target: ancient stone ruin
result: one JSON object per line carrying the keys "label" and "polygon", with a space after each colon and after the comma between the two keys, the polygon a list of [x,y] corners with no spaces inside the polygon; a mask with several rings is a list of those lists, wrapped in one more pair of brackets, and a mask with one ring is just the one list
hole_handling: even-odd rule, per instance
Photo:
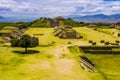
{"label": "ancient stone ruin", "polygon": [[60,22],[57,20],[52,20],[51,19],[50,24],[51,27],[60,26]]}
{"label": "ancient stone ruin", "polygon": [[18,28],[14,27],[4,27],[0,32],[0,36],[3,37],[3,41],[2,42],[6,43],[11,42],[9,41],[13,38],[19,38],[24,32],[25,31],[27,30],[23,29],[19,30]]}
{"label": "ancient stone ruin", "polygon": [[54,28],[54,35],[60,37],[58,38],[69,39],[78,39],[83,37],[70,26],[58,26]]}

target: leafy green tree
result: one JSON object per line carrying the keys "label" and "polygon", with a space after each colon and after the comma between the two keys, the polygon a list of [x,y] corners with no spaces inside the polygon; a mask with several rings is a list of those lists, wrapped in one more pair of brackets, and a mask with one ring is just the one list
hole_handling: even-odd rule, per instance
{"label": "leafy green tree", "polygon": [[0,30],[7,26],[15,26],[15,23],[9,22],[0,22]]}
{"label": "leafy green tree", "polygon": [[19,40],[20,39],[13,39],[15,38],[11,39],[11,47],[18,47],[19,45],[18,46]]}
{"label": "leafy green tree", "polygon": [[32,37],[27,34],[23,35],[20,39],[16,39],[16,38],[11,39],[11,47],[21,47],[25,48],[25,53],[29,53],[28,52],[27,48],[30,47],[35,47],[39,45],[39,39],[36,37]]}
{"label": "leafy green tree", "polygon": [[17,28],[22,29],[29,27],[31,25],[30,22],[18,22],[16,23],[15,23]]}
{"label": "leafy green tree", "polygon": [[19,44],[19,46],[25,48],[25,53],[27,53],[27,48],[30,47],[31,43],[31,38],[32,40],[31,36],[30,36],[27,34],[23,35],[20,39]]}
{"label": "leafy green tree", "polygon": [[32,37],[31,42],[31,46],[29,47],[35,47],[39,45],[39,41],[38,38],[34,37]]}

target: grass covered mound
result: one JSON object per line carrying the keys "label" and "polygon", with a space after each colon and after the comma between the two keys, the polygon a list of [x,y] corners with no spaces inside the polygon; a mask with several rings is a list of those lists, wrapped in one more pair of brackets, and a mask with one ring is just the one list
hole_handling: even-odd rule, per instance
{"label": "grass covered mound", "polygon": [[31,27],[45,28],[46,26],[46,28],[60,26],[65,26],[63,25],[70,26],[79,27],[81,24],[78,22],[69,18],[67,19],[62,18],[58,19],[57,17],[55,18],[41,18],[36,20],[32,22],[31,23]]}
{"label": "grass covered mound", "polygon": [[[30,48],[28,49],[31,50],[39,51],[38,53],[34,54],[35,53],[27,54],[14,53],[14,51],[18,51],[22,52],[24,50],[23,48],[15,47],[10,47],[10,45],[7,46],[3,45],[0,46],[0,80],[81,80],[118,80],[120,79],[120,75],[119,65],[120,67],[119,61],[120,63],[119,55],[107,54],[103,55],[103,54],[98,55],[94,54],[82,54],[84,53],[78,49],[80,48],[76,47],[69,47],[70,51],[69,51],[67,47],[69,46],[76,45],[89,45],[88,40],[92,40],[98,42],[104,38],[105,41],[111,41],[119,40],[120,38],[110,35],[96,31],[93,31],[95,30],[84,27],[80,28],[74,28],[75,30],[83,36],[84,36],[83,39],[58,39],[60,38],[54,36],[53,29],[51,28],[30,28],[24,33],[29,35],[38,37],[40,45],[36,47]],[[92,73],[84,71],[77,60],[77,58],[79,55],[83,55],[89,58],[94,64],[100,72],[96,73]],[[49,45],[53,42],[55,42],[55,44],[53,45]],[[42,33],[42,37],[41,35]]]}

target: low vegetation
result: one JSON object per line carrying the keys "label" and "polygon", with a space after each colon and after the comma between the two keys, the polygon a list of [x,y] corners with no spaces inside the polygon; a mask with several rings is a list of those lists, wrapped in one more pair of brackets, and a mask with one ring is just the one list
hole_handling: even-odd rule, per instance
{"label": "low vegetation", "polygon": [[[28,37],[23,37],[16,39],[11,40],[11,43],[5,43],[0,45],[1,52],[0,57],[0,80],[81,80],[119,80],[120,78],[120,72],[119,68],[120,64],[119,65],[120,59],[119,60],[120,55],[118,53],[117,55],[111,54],[91,54],[85,54],[85,52],[77,46],[91,46],[91,44],[94,43],[92,46],[104,46],[105,42],[114,43],[119,41],[120,37],[116,37],[102,32],[97,31],[92,28],[82,27],[78,27],[81,26],[86,26],[90,23],[76,22],[72,21],[74,20],[68,19],[60,19],[63,20],[65,25],[74,26],[74,29],[84,38],[76,39],[61,39],[57,37],[54,36],[54,31],[52,27],[51,29],[49,25],[50,18],[45,19],[42,18],[32,22],[26,24],[21,22],[16,23],[14,23],[18,25],[13,27],[19,27],[20,29],[25,28],[28,30],[23,33],[29,35],[29,39],[24,39]],[[97,73],[88,72],[83,69],[80,65],[79,61],[78,60],[78,56],[82,56],[86,57],[91,60],[94,64],[94,66],[98,69]],[[20,54],[22,53],[19,53],[24,51],[24,49],[20,47],[26,48],[30,47],[27,53],[32,52],[31,54]],[[118,51],[117,47],[114,51]],[[59,22],[62,24],[63,26],[63,22]],[[20,45],[22,42],[21,47]],[[43,20],[43,22],[43,23],[41,22]],[[44,21],[44,20],[45,20],[45,24]],[[27,46],[25,45],[28,44]]]}
{"label": "low vegetation", "polygon": [[28,53],[27,48],[30,47],[35,47],[39,45],[39,39],[35,37],[32,37],[27,34],[25,35],[21,35],[23,36],[19,39],[14,38],[14,39],[11,40],[11,47],[21,47],[25,48],[25,53]]}

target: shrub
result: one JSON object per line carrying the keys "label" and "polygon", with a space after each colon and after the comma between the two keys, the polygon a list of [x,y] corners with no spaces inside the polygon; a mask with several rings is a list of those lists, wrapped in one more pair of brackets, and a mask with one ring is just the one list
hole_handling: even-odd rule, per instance
{"label": "shrub", "polygon": [[70,42],[68,42],[68,44],[73,44]]}
{"label": "shrub", "polygon": [[105,45],[109,45],[110,43],[109,42],[105,42]]}
{"label": "shrub", "polygon": [[104,43],[106,41],[102,40],[101,39],[100,43]]}
{"label": "shrub", "polygon": [[37,37],[32,37],[31,39],[31,43],[30,47],[34,47],[39,45],[39,41]]}
{"label": "shrub", "polygon": [[78,37],[81,38],[83,38],[83,36]]}
{"label": "shrub", "polygon": [[96,42],[92,42],[92,45],[96,45]]}
{"label": "shrub", "polygon": [[95,31],[97,31],[97,28],[94,28]]}
{"label": "shrub", "polygon": [[90,40],[87,42],[91,43],[94,41]]}
{"label": "shrub", "polygon": [[57,42],[54,41],[52,41],[51,44],[53,45]]}
{"label": "shrub", "polygon": [[50,54],[49,55],[48,53],[47,58],[52,58],[54,56]]}
{"label": "shrub", "polygon": [[19,39],[11,39],[10,43],[11,41],[11,47],[19,47],[19,43],[18,45],[19,41]]}
{"label": "shrub", "polygon": [[119,36],[117,37],[120,37],[120,33],[116,34]]}
{"label": "shrub", "polygon": [[119,40],[115,40],[116,43],[119,43],[120,41]]}
{"label": "shrub", "polygon": [[60,58],[64,58],[67,57],[67,54],[61,54]]}

